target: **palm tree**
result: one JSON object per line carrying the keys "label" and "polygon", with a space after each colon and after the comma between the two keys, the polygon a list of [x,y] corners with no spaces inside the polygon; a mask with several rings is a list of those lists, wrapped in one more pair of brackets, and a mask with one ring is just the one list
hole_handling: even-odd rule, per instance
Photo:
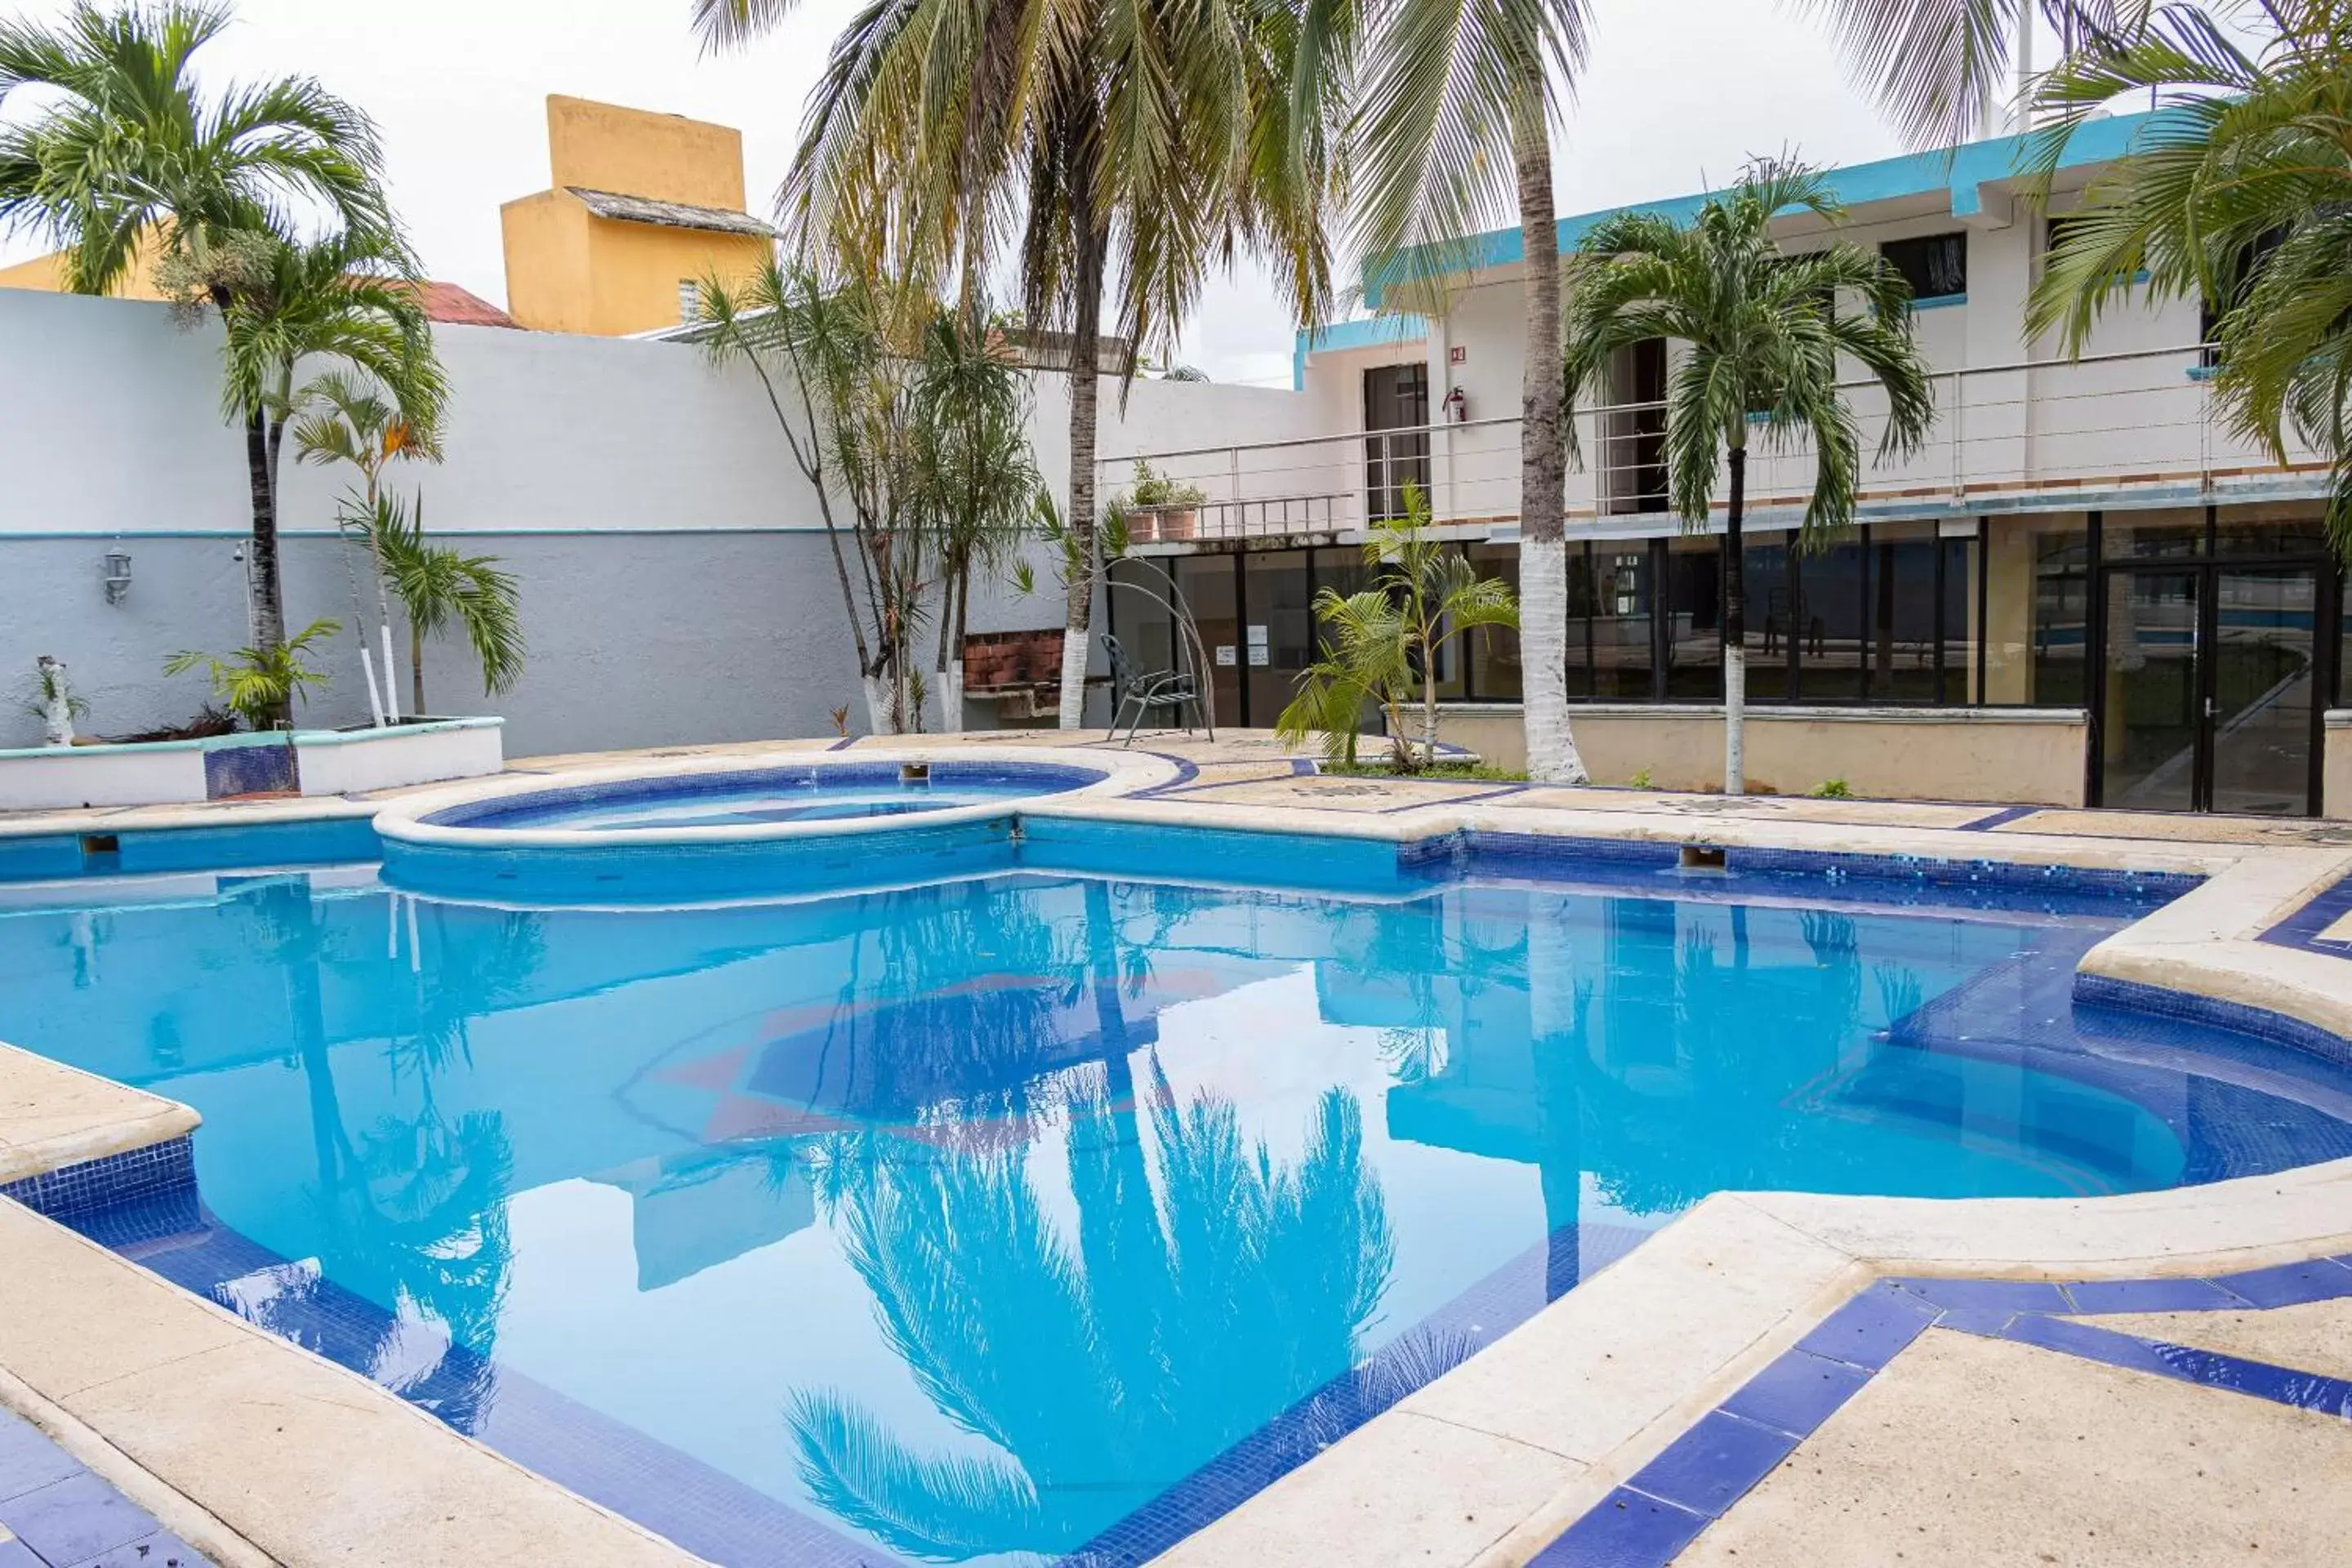
{"label": "palm tree", "polygon": [[[144,242],[156,241],[156,284],[191,309],[216,311],[227,330],[227,413],[245,428],[254,517],[252,646],[267,654],[286,640],[276,514],[277,461],[297,360],[310,353],[349,357],[402,392],[438,396],[439,381],[418,304],[384,286],[415,271],[382,191],[380,146],[368,118],[306,77],[231,88],[207,100],[189,79],[191,58],[229,25],[226,6],[173,3],[105,10],[81,0],[56,27],[0,22],[0,107],[23,88],[55,89],[61,100],[37,120],[0,131],[0,227],[35,230],[65,248],[65,281],[78,292],[104,293],[122,279]],[[295,213],[315,209],[330,219],[329,237],[313,245],[290,239]]]}
{"label": "palm tree", "polygon": [[526,654],[516,581],[495,556],[471,556],[427,542],[423,530],[421,497],[412,504],[396,495],[381,495],[365,528],[372,553],[383,562],[394,593],[400,598],[409,621],[412,708],[416,717],[426,715],[422,651],[426,638],[443,634],[454,621],[462,627],[482,671],[486,695],[506,691],[520,678]]}
{"label": "palm tree", "polygon": [[[1479,575],[1462,552],[1430,534],[1430,505],[1420,485],[1404,485],[1405,517],[1376,522],[1362,551],[1374,577],[1369,588],[1346,597],[1327,587],[1315,599],[1316,615],[1335,633],[1319,660],[1303,674],[1299,694],[1277,720],[1277,734],[1293,743],[1319,730],[1353,758],[1353,733],[1366,696],[1378,702],[1388,718],[1395,771],[1412,772],[1435,760],[1438,725],[1437,671],[1441,647],[1449,636],[1519,624],[1517,599],[1507,584]],[[1417,682],[1422,692],[1419,745],[1408,738],[1403,720],[1404,695]]]}
{"label": "palm tree", "polygon": [[[1690,529],[1708,521],[1719,451],[1727,458],[1727,514],[1723,551],[1727,794],[1744,792],[1744,608],[1742,541],[1747,454],[1752,426],[1776,446],[1810,437],[1817,462],[1800,540],[1813,548],[1853,521],[1861,463],[1856,419],[1838,383],[1841,355],[1856,362],[1884,389],[1889,405],[1878,453],[1882,459],[1917,449],[1934,419],[1929,372],[1913,340],[1909,287],[1875,250],[1846,242],[1784,254],[1769,232],[1775,215],[1795,210],[1836,226],[1844,215],[1824,177],[1801,165],[1765,159],[1750,165],[1732,191],[1709,198],[1686,224],[1654,213],[1616,213],[1593,226],[1577,250],[1566,351],[1567,384],[1602,392],[1608,364],[1618,349],[1659,337],[1685,345],[1668,388],[1666,444],[1675,510]],[[1840,310],[1839,291],[1861,296],[1862,312]]]}
{"label": "palm tree", "polygon": [[61,100],[37,119],[0,128],[0,229],[33,231],[63,249],[65,285],[78,293],[105,294],[131,268],[142,245],[160,238],[162,252],[190,250],[280,219],[295,205],[322,207],[344,231],[389,235],[394,227],[381,185],[381,156],[373,127],[362,113],[306,76],[200,94],[189,76],[191,59],[230,25],[229,7],[212,4],[127,5],[110,11],[79,0],[52,26],[16,17],[0,21],[0,107],[22,89],[54,89]]}
{"label": "palm tree", "polygon": [[1574,744],[1566,699],[1565,426],[1560,356],[1560,276],[1549,128],[1586,51],[1589,14],[1584,0],[1486,0],[1479,5],[1325,0],[1308,7],[1312,55],[1346,83],[1361,79],[1360,103],[1352,126],[1352,173],[1360,201],[1357,242],[1383,289],[1407,298],[1464,265],[1465,238],[1516,213],[1526,282],[1520,500],[1520,594],[1526,607],[1524,718],[1529,775],[1542,782],[1581,784],[1589,776]]}
{"label": "palm tree", "polygon": [[292,427],[299,461],[318,466],[340,461],[357,468],[362,478],[357,493],[338,510],[339,530],[348,544],[355,536],[369,548],[383,656],[383,685],[379,695],[356,579],[352,583],[354,625],[372,705],[378,710],[379,722],[390,722],[399,712],[393,680],[392,624],[384,564],[365,521],[375,514],[383,473],[394,461],[404,458],[438,458],[433,430],[411,423],[381,387],[348,371],[337,368],[314,378],[296,394],[297,414]]}
{"label": "palm tree", "polygon": [[294,376],[304,363],[336,359],[387,388],[404,417],[419,429],[435,427],[446,387],[405,251],[397,242],[370,232],[350,231],[314,242],[287,241],[265,230],[247,230],[198,250],[174,252],[158,270],[158,280],[193,310],[217,310],[224,327],[224,411],[244,429],[252,502],[255,646],[266,650],[285,639],[278,542],[278,470],[286,430],[299,416]]}
{"label": "palm tree", "polygon": [[1003,565],[1029,530],[1041,484],[1026,431],[1029,406],[1025,385],[999,333],[985,326],[977,307],[936,318],[924,334],[924,356],[913,389],[920,486],[937,542],[940,574],[938,687],[944,731],[962,730],[962,657],[973,564]]}
{"label": "palm tree", "polygon": [[2334,460],[2328,528],[2339,552],[2352,561],[2352,5],[2343,0],[2280,0],[2265,12],[2278,31],[2259,54],[2249,54],[2210,16],[2189,8],[2168,11],[2134,37],[2101,41],[2073,53],[2043,81],[2036,103],[2052,117],[2032,148],[2035,172],[2046,179],[2071,136],[2090,117],[2123,95],[2156,92],[2167,108],[2088,189],[2057,237],[2027,309],[2029,331],[2056,331],[2064,352],[2078,355],[2098,319],[2141,279],[2155,296],[2203,298],[2220,313],[2211,331],[2217,363],[2212,390],[2235,434],[2262,445],[2284,465],[2288,427]]}
{"label": "palm tree", "polygon": [[[1329,276],[1321,223],[1339,163],[1330,130],[1342,110],[1336,95],[1309,90],[1327,76],[1294,63],[1299,31],[1286,8],[1228,0],[1147,0],[1129,5],[1086,0],[1047,7],[1018,0],[905,0],[864,6],[835,44],[828,70],[807,109],[803,146],[784,195],[795,226],[811,242],[838,250],[870,247],[876,235],[914,237],[940,275],[982,279],[1008,241],[1019,257],[1024,320],[1061,331],[1070,378],[1069,497],[1064,512],[1079,570],[1066,574],[1060,725],[1080,724],[1098,564],[1095,481],[1103,316],[1113,302],[1129,378],[1139,351],[1173,342],[1213,258],[1244,242],[1280,249],[1277,279],[1305,321],[1328,307]],[[696,0],[695,26],[707,45],[730,47],[778,23],[796,0]]]}
{"label": "palm tree", "polygon": [[[1999,109],[2029,107],[2034,89],[2032,45],[2033,19],[2038,14],[2060,37],[2062,57],[2109,48],[2143,35],[2163,16],[2199,15],[2204,8],[2189,4],[2152,0],[1798,0],[1802,9],[1828,16],[1862,84],[1915,146],[1930,147],[1959,142],[1990,131]],[[2257,0],[2264,12],[2277,8],[2266,0]]]}

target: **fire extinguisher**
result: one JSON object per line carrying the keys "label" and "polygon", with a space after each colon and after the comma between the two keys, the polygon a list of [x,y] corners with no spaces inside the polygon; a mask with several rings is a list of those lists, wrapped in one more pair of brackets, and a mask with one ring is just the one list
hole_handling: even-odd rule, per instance
{"label": "fire extinguisher", "polygon": [[1466,398],[1462,389],[1456,385],[1452,387],[1443,401],[1444,417],[1445,423],[1459,425],[1466,423],[1467,417]]}

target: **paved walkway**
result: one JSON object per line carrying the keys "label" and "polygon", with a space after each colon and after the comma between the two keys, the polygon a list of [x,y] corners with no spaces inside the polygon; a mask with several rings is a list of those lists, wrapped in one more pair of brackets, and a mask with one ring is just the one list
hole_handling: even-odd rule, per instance
{"label": "paved walkway", "polygon": [[101,1479],[56,1446],[38,1429],[6,1411],[0,1411],[0,1568],[212,1568],[205,1559]]}
{"label": "paved walkway", "polygon": [[2352,1540],[2352,1267],[2323,1260],[2209,1281],[2175,1279],[2077,1286],[1920,1281],[1868,1292],[1751,1382],[1534,1560],[1544,1568],[1872,1568],[1893,1563],[1964,1568],[2125,1568],[2339,1563]]}

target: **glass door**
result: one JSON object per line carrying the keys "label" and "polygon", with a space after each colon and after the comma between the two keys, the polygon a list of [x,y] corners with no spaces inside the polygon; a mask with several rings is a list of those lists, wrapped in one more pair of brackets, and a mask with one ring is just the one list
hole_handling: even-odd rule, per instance
{"label": "glass door", "polygon": [[2208,808],[2218,812],[2287,816],[2307,815],[2311,802],[2315,708],[2318,699],[2317,617],[2320,574],[2314,568],[2222,567],[2212,572],[2211,757]]}
{"label": "glass door", "polygon": [[1429,483],[1428,382],[1425,363],[1374,367],[1364,371],[1364,391],[1367,471],[1367,515],[1369,520],[1402,518],[1406,513],[1403,489],[1409,482],[1426,490]]}
{"label": "glass door", "polygon": [[2199,809],[2203,724],[2200,658],[2204,572],[2193,567],[2180,570],[2120,570],[2109,573],[2105,661],[2105,721],[2102,799],[2105,805],[2132,809],[2186,811]]}
{"label": "glass door", "polygon": [[2315,566],[2200,564],[2113,569],[2106,574],[2102,803],[2128,809],[2299,816],[2310,813],[2321,665],[2318,634],[2322,570]]}

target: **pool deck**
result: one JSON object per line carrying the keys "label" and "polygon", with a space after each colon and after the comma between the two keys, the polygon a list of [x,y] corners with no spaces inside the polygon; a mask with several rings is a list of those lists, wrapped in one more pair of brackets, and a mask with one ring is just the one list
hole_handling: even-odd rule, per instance
{"label": "pool deck", "polygon": [[[1711,1197],[1619,1262],[1164,1555],[1165,1564],[1763,1565],[2336,1563],[2352,1531],[2352,1175],[2348,1161],[2200,1187],[2096,1199],[1924,1201],[1748,1193]],[[0,1205],[0,1402],[166,1532],[216,1563],[685,1563],[683,1552],[483,1448],[364,1379],[285,1343],[13,1202]],[[1024,805],[1027,813],[1395,839],[1470,831],[2196,874],[2203,885],[2096,947],[2083,966],[2111,999],[2262,1025],[2275,1037],[2323,1050],[2352,1037],[2352,824],[1987,806],[1325,777],[1262,731],[1201,739],[1148,731],[1132,748],[1158,764],[1129,793]],[[176,1145],[195,1124],[186,1109],[0,1047],[0,1187]],[[403,790],[374,797],[0,816],[0,837],[369,816]],[[518,760],[510,773],[761,755],[1068,745],[1056,731],[828,741]]]}

